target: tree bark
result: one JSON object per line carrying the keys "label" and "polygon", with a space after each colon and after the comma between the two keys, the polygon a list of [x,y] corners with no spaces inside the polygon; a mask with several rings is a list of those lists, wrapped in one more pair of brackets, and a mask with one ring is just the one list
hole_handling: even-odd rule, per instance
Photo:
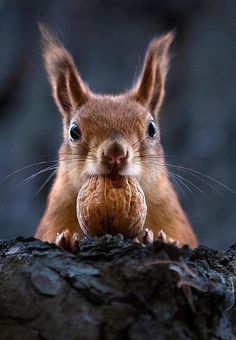
{"label": "tree bark", "polygon": [[18,238],[14,240],[0,242],[0,339],[23,340],[45,339],[49,340],[80,339],[136,339],[236,339],[236,314],[234,288],[236,284],[236,244],[223,253],[203,246],[192,251],[186,247],[180,249],[156,241],[152,246],[145,246],[125,239],[120,235],[113,237],[106,235],[101,238],[88,238],[81,241],[79,253],[75,255],[60,249],[53,245],[30,238]]}

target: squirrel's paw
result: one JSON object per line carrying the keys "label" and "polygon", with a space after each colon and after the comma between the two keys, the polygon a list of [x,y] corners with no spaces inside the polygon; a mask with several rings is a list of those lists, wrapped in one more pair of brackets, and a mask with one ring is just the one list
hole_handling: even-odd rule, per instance
{"label": "squirrel's paw", "polygon": [[72,252],[73,253],[77,253],[79,249],[79,236],[76,232],[72,235],[68,229],[66,229],[61,233],[57,233],[56,239],[55,242],[56,245],[61,248]]}
{"label": "squirrel's paw", "polygon": [[167,234],[162,230],[160,230],[159,234],[158,232],[157,240],[158,240],[165,243],[171,244],[177,247],[180,247],[180,243],[179,241],[167,236]]}
{"label": "squirrel's paw", "polygon": [[154,240],[154,236],[153,231],[147,228],[146,227],[142,237],[142,243],[147,245],[148,244],[152,244]]}

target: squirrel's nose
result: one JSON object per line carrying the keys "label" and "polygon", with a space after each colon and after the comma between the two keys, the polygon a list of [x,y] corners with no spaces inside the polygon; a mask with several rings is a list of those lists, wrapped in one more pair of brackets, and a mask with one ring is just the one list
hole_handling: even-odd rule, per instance
{"label": "squirrel's nose", "polygon": [[115,166],[119,165],[124,161],[125,157],[119,156],[105,156],[106,159],[110,166],[111,165],[115,165]]}
{"label": "squirrel's nose", "polygon": [[119,166],[123,164],[126,160],[128,157],[128,152],[126,148],[121,144],[117,142],[113,142],[105,147],[103,151],[103,157],[107,164],[111,166]]}

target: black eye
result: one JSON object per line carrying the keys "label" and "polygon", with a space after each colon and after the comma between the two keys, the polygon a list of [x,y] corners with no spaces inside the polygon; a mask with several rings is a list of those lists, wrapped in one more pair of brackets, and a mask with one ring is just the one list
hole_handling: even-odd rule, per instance
{"label": "black eye", "polygon": [[156,135],[157,131],[156,126],[154,121],[152,121],[149,123],[148,130],[148,135],[150,138],[154,138]]}
{"label": "black eye", "polygon": [[81,132],[77,124],[78,123],[73,122],[71,125],[70,130],[70,139],[73,141],[77,140],[81,138]]}

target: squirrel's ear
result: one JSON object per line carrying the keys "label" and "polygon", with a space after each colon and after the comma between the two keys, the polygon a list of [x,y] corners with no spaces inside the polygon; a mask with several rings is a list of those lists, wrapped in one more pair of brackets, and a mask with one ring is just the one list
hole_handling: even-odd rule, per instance
{"label": "squirrel's ear", "polygon": [[166,76],[168,69],[169,57],[168,52],[174,36],[172,32],[171,32],[161,37],[154,39],[150,44],[147,51],[142,71],[140,76],[133,90],[131,90],[131,97],[141,104],[148,108],[151,113],[155,116],[157,116],[164,98],[165,90],[165,82]]}
{"label": "squirrel's ear", "polygon": [[52,88],[53,96],[60,111],[65,119],[69,121],[71,112],[77,109],[89,99],[90,92],[86,85],[84,84],[70,55],[65,49],[48,31],[44,25],[40,24],[39,27],[42,37],[43,54],[47,71]]}

